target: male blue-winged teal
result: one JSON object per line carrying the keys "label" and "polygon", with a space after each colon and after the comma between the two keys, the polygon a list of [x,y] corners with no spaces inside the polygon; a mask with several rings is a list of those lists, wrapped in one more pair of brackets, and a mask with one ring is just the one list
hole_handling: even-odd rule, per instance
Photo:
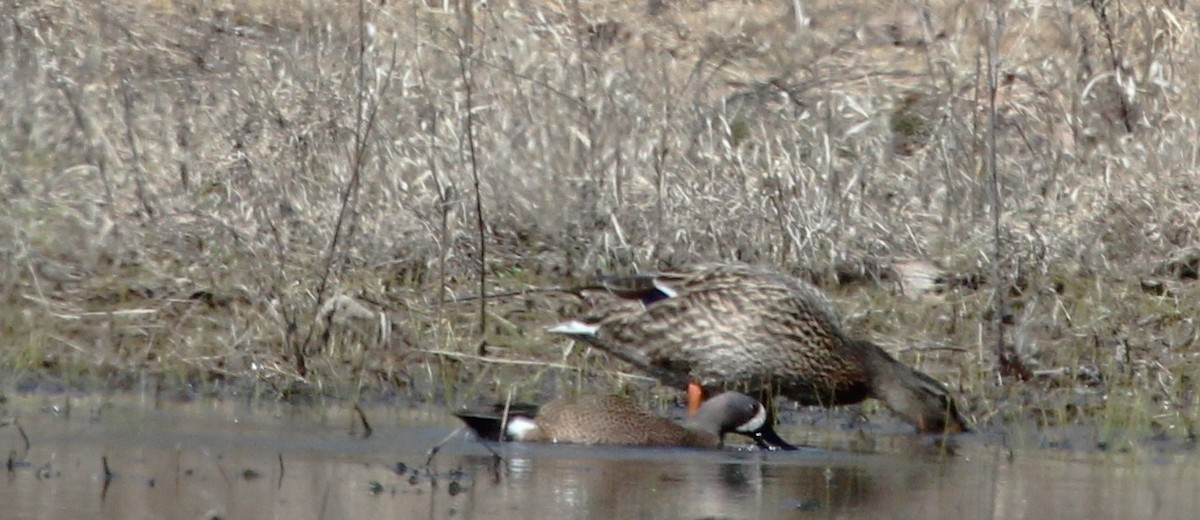
{"label": "male blue-winged teal", "polygon": [[754,398],[735,392],[725,392],[704,402],[696,414],[679,423],[653,414],[624,397],[613,395],[593,395],[575,398],[559,398],[535,410],[528,407],[510,408],[505,427],[502,406],[483,411],[467,411],[456,413],[480,438],[490,440],[509,439],[528,442],[545,442],[575,444],[711,448],[721,447],[725,433],[737,433],[750,437],[762,448],[795,449],[776,435],[771,426],[766,408]]}
{"label": "male blue-winged teal", "polygon": [[809,283],[788,275],[739,264],[698,265],[677,273],[600,278],[600,287],[619,297],[599,305],[584,319],[564,323],[549,329],[592,345],[638,367],[666,383],[689,391],[689,409],[694,409],[704,393],[727,388],[765,395],[769,389],[805,405],[835,406],[860,402],[869,397],[877,398],[921,432],[958,433],[968,429],[947,389],[938,381],[903,364],[869,341],[850,338],[842,331],[840,318],[827,296]]}

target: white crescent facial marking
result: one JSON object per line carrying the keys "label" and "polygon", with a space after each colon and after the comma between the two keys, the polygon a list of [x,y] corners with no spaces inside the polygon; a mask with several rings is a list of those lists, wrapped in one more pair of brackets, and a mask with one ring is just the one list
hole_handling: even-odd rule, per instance
{"label": "white crescent facial marking", "polygon": [[752,433],[761,429],[764,425],[767,419],[767,415],[765,407],[759,404],[755,404],[756,414],[749,420],[741,425],[735,430],[741,433]]}

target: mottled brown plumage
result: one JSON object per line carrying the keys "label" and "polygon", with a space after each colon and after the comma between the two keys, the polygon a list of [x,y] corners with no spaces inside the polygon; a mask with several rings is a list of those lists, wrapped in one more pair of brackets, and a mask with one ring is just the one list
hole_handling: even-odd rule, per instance
{"label": "mottled brown plumage", "polygon": [[[638,406],[627,398],[614,395],[592,395],[575,398],[559,398],[544,405],[532,415],[529,410],[508,417],[505,437],[527,442],[641,446],[667,446],[705,448],[719,448],[726,433],[739,433],[753,438],[760,446],[793,449],[773,432],[762,404],[753,398],[736,392],[728,392],[715,397],[704,404],[697,415],[680,423],[656,415]],[[489,411],[460,412],[456,414],[481,437],[494,440],[501,436],[499,423],[504,420],[496,408]]]}
{"label": "mottled brown plumage", "polygon": [[599,286],[617,296],[599,305],[583,320],[565,323],[550,330],[590,343],[632,364],[671,385],[683,388],[694,382],[709,391],[727,388],[763,394],[769,389],[806,405],[832,406],[856,403],[870,397],[877,398],[921,431],[954,432],[967,430],[952,398],[939,382],[901,363],[871,342],[849,338],[842,330],[840,317],[829,299],[817,288],[792,276],[739,264],[699,265],[677,273],[601,278]]}

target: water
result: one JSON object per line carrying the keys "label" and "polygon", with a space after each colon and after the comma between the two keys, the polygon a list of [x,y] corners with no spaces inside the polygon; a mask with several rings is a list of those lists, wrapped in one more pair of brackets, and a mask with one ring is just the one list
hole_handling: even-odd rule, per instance
{"label": "water", "polygon": [[[505,461],[498,465],[489,449],[460,435],[450,439],[426,468],[427,451],[454,431],[456,420],[438,409],[366,409],[373,431],[368,438],[353,412],[339,407],[253,407],[241,402],[212,400],[178,403],[107,397],[71,398],[60,396],[17,397],[0,414],[0,453],[8,453],[0,482],[0,519],[148,518],[331,518],[473,519],[584,518],[610,519],[895,518],[1192,518],[1199,505],[1200,461],[1190,452],[1089,453],[1028,449],[1011,451],[987,436],[961,436],[954,456],[944,456],[915,436],[899,434],[873,439],[868,453],[818,449],[767,453],[740,450],[706,451],[504,444],[495,448]],[[806,433],[784,429],[784,438],[797,439]]]}

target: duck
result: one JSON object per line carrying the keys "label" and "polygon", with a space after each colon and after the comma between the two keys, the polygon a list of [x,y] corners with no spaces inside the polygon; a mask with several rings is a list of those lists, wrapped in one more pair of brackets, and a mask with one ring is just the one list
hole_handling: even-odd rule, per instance
{"label": "duck", "polygon": [[455,413],[480,439],[493,441],[508,440],[529,442],[594,445],[715,449],[723,446],[725,434],[735,433],[750,437],[762,449],[792,450],[796,448],[778,436],[772,427],[767,408],[758,400],[739,392],[725,392],[705,401],[695,414],[679,422],[654,414],[623,396],[606,394],[559,398],[540,406],[516,405],[507,408],[499,404],[483,410],[465,410]]}
{"label": "duck", "polygon": [[874,397],[922,433],[958,433],[970,431],[954,398],[941,382],[901,362],[871,341],[849,336],[841,327],[841,318],[828,296],[810,283],[787,274],[757,266],[724,263],[691,265],[675,272],[598,277],[596,283],[582,289],[608,295],[584,316],[551,326],[548,331],[586,343],[628,363],[669,385],[687,390],[689,413],[697,411],[704,397],[729,388],[760,396],[765,403],[775,393],[807,406],[832,407],[859,403]]}

